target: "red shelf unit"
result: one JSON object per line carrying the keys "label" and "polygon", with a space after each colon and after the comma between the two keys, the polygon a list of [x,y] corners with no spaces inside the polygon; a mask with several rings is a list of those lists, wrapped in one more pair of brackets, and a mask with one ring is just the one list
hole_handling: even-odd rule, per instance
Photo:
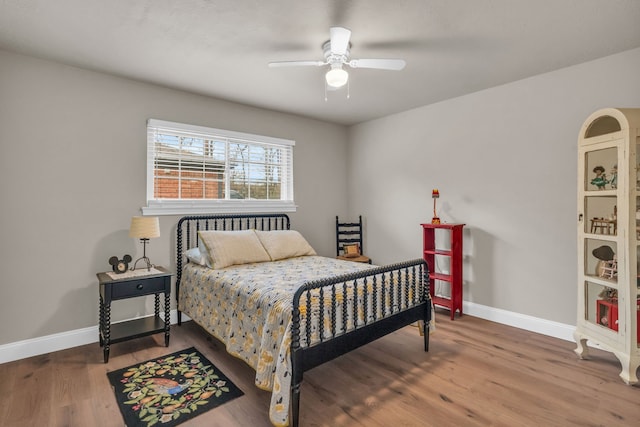
{"label": "red shelf unit", "polygon": [[[423,257],[427,263],[429,268],[430,286],[430,293],[434,304],[449,309],[451,314],[451,320],[453,320],[456,311],[463,315],[462,300],[462,258],[463,240],[462,231],[465,224],[420,224],[423,228]],[[450,249],[436,248],[436,230],[446,230],[450,232]],[[444,281],[450,283],[451,293],[451,298],[435,295],[435,280]],[[436,256],[443,256],[450,257],[450,274],[435,271],[436,262],[435,264]]]}

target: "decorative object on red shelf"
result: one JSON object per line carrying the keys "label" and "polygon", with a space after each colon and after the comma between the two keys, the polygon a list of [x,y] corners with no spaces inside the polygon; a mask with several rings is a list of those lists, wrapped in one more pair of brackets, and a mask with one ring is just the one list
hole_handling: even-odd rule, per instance
{"label": "decorative object on red shelf", "polygon": [[440,224],[441,222],[439,218],[436,214],[436,199],[439,198],[439,190],[437,189],[433,189],[432,191],[433,205],[433,217],[431,223],[434,224]]}
{"label": "decorative object on red shelf", "polygon": [[[604,326],[617,332],[619,330],[618,323],[618,301],[617,297],[612,299],[598,299],[596,302],[596,320],[597,324]],[[637,340],[640,341],[640,299],[638,299],[637,304],[636,316],[637,326],[636,330],[637,336]]]}

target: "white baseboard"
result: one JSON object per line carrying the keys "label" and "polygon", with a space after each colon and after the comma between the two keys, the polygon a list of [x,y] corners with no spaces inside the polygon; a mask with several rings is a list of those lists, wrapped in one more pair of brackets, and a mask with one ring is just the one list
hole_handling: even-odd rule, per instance
{"label": "white baseboard", "polygon": [[575,326],[547,320],[531,316],[486,306],[470,302],[463,301],[463,309],[464,313],[472,316],[522,329],[541,334],[569,341],[574,342],[573,333],[575,330]]}
{"label": "white baseboard", "polygon": [[[89,327],[50,335],[21,341],[2,345],[0,345],[0,364],[12,361],[57,351],[79,346],[98,342],[98,325]],[[177,324],[177,311],[173,309],[170,313],[171,324]],[[183,314],[181,319],[184,321],[192,320],[189,317]],[[162,312],[160,317],[164,318],[164,312]]]}
{"label": "white baseboard", "polygon": [[93,326],[85,328],[21,341],[7,344],[0,346],[0,363],[4,363],[25,358],[78,346],[92,343],[98,341],[98,326]]}
{"label": "white baseboard", "polygon": [[[25,358],[98,342],[98,325],[94,326],[22,341],[0,345],[0,364]],[[564,324],[517,313],[464,301],[463,305],[465,314],[504,324],[518,328],[569,341],[574,341],[573,336],[575,326]],[[170,314],[171,324],[177,324],[177,312],[174,308]],[[183,314],[183,321],[191,320],[187,315]]]}

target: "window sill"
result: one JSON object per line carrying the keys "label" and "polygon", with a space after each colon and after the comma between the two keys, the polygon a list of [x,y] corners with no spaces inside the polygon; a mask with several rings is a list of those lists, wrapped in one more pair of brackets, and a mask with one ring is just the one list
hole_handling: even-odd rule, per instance
{"label": "window sill", "polygon": [[294,212],[298,209],[294,202],[276,201],[244,200],[198,201],[186,201],[153,201],[149,202],[148,206],[141,208],[143,215],[187,215],[210,214],[257,213],[281,213]]}

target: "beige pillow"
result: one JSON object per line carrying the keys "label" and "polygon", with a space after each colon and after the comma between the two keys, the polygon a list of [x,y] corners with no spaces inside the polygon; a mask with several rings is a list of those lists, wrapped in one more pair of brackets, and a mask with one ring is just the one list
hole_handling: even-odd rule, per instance
{"label": "beige pillow", "polygon": [[311,255],[316,255],[315,251],[298,231],[290,230],[283,230],[265,231],[255,230],[260,241],[270,256],[272,261],[295,257]]}
{"label": "beige pillow", "polygon": [[257,236],[254,230],[240,230],[236,231],[199,231],[198,234],[207,250],[211,268],[220,269],[232,265],[270,261],[269,255],[265,250]]}

